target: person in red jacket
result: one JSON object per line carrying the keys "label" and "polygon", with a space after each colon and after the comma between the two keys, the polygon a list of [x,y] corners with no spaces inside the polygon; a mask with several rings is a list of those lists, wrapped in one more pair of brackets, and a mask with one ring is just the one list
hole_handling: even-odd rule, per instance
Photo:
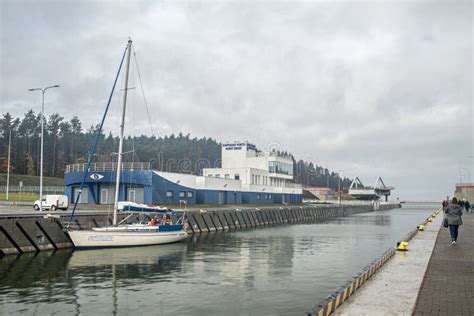
{"label": "person in red jacket", "polygon": [[151,220],[148,225],[151,226],[155,226],[159,223],[158,222],[156,218],[156,216],[154,216]]}

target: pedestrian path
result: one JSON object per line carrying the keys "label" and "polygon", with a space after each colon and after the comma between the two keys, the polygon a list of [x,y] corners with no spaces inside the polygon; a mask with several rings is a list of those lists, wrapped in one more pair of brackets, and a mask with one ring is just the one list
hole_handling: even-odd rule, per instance
{"label": "pedestrian path", "polygon": [[459,230],[458,244],[452,246],[449,234],[449,229],[441,227],[432,256],[429,263],[417,300],[414,315],[474,315],[474,213],[463,214],[463,224]]}
{"label": "pedestrian path", "polygon": [[435,244],[440,227],[442,223],[442,216],[437,216],[433,221],[425,226],[425,231],[418,232],[409,243],[408,252],[398,252],[366,283],[339,308],[333,313],[338,316],[371,315],[377,316],[382,315],[411,315],[415,306],[417,296]]}

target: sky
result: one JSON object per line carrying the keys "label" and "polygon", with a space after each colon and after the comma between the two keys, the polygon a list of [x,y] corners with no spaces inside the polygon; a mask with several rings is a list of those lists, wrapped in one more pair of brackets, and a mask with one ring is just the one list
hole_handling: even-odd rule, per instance
{"label": "sky", "polygon": [[[2,0],[0,4],[0,114],[8,112],[19,118],[29,109],[41,110],[41,94],[27,89],[59,84],[60,88],[48,90],[45,101],[45,116],[57,112],[68,119],[77,114],[85,127],[98,124],[105,107],[128,37],[132,39],[150,115],[150,126],[134,60],[132,64],[127,116],[127,133],[162,136],[180,132],[198,137],[211,137],[221,142],[249,140],[262,150],[277,149],[289,151],[298,159],[311,161],[350,178],[357,176],[367,185],[373,185],[380,175],[386,184],[396,186],[391,197],[406,200],[440,200],[453,194],[455,183],[474,181],[473,42],[473,3],[469,1],[205,1],[42,1]],[[117,133],[120,94],[118,90],[105,129]]]}

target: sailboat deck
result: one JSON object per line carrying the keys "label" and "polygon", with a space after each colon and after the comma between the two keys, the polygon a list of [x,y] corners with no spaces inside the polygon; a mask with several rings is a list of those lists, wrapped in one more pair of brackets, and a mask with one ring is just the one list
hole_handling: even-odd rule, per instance
{"label": "sailboat deck", "polygon": [[103,227],[98,227],[91,229],[98,232],[151,232],[174,231],[178,231],[183,229],[183,224],[167,225],[160,225],[152,226],[144,224],[130,224],[128,225],[111,226]]}

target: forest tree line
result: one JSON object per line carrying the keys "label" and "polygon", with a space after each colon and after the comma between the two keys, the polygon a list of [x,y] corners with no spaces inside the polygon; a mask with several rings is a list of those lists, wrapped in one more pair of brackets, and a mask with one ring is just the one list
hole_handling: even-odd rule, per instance
{"label": "forest tree line", "polygon": [[[123,161],[150,162],[155,170],[186,173],[200,175],[203,168],[220,167],[220,152],[221,144],[211,138],[198,138],[180,133],[159,137],[142,135],[138,136],[129,136],[124,139],[124,152],[129,152],[123,156]],[[85,163],[98,127],[94,126],[85,129],[77,115],[68,120],[56,112],[43,120],[44,128],[44,140],[43,167],[45,176],[54,177],[63,177],[67,165],[75,163]],[[6,173],[9,138],[11,132],[11,149],[10,172],[14,173],[34,176],[39,175],[40,165],[41,114],[30,110],[21,118],[15,118],[8,113],[2,114],[0,121],[0,173]],[[296,160],[292,154],[285,152],[281,154],[290,156],[294,162],[294,177],[295,183],[311,186],[338,188],[338,174],[320,166],[304,160]],[[118,146],[118,136],[102,133],[94,161],[99,162],[116,160],[116,153]],[[350,180],[345,178],[341,180],[341,187],[348,188]]]}

